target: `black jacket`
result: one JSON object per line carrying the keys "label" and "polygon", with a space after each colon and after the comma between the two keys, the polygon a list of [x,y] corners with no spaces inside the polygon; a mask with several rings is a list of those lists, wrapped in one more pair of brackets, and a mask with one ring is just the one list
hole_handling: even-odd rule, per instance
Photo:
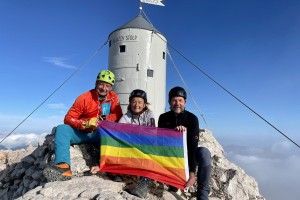
{"label": "black jacket", "polygon": [[199,137],[199,122],[197,117],[192,113],[188,111],[185,110],[177,116],[174,115],[176,114],[172,111],[167,112],[160,115],[158,122],[158,127],[162,128],[166,128],[173,129],[178,126],[181,125],[186,127],[187,129],[187,145],[188,155],[189,171],[191,172],[195,172],[197,164],[196,159],[196,153],[198,145]]}

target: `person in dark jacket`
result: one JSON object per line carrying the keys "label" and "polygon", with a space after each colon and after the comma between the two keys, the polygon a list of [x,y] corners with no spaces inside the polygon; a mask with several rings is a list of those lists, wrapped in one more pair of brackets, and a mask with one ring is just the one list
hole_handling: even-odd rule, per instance
{"label": "person in dark jacket", "polygon": [[[211,156],[210,152],[207,148],[203,147],[198,147],[199,135],[199,125],[198,118],[192,113],[186,110],[185,111],[186,99],[186,92],[183,88],[179,87],[173,87],[169,92],[169,103],[171,111],[161,114],[158,121],[158,127],[162,128],[166,128],[175,129],[182,132],[187,131],[187,147],[188,153],[189,175],[189,179],[185,186],[188,187],[192,186],[196,181],[196,168],[198,165],[197,180],[198,185],[197,188],[197,200],[208,200],[208,196],[210,191],[209,182],[211,170]],[[177,189],[170,185],[170,190],[177,191]]]}

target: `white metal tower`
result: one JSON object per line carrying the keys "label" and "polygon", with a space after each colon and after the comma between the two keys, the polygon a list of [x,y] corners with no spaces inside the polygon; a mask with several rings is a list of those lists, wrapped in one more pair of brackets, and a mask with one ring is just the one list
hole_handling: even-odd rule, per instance
{"label": "white metal tower", "polygon": [[157,122],[159,115],[165,111],[166,87],[166,38],[146,20],[145,21],[144,17],[140,14],[127,23],[110,33],[109,38],[109,58],[108,69],[115,73],[116,81],[114,91],[118,94],[123,112],[124,114],[127,110],[128,102],[130,92],[135,89],[141,89],[147,92],[148,101],[150,104],[150,108],[154,113],[156,121]]}

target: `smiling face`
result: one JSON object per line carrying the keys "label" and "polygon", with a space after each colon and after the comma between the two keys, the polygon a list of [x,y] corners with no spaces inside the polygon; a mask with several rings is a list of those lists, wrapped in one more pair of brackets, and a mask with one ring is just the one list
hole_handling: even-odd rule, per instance
{"label": "smiling face", "polygon": [[176,114],[178,114],[182,112],[185,108],[186,101],[183,97],[177,96],[179,97],[172,97],[170,101],[169,102],[171,110]]}
{"label": "smiling face", "polygon": [[130,107],[131,111],[135,114],[141,114],[146,106],[146,104],[143,98],[137,97],[135,97],[131,99],[130,103]]}
{"label": "smiling face", "polygon": [[108,83],[101,81],[96,81],[96,85],[95,88],[97,92],[99,95],[100,96],[107,96],[107,95],[112,89],[112,85]]}

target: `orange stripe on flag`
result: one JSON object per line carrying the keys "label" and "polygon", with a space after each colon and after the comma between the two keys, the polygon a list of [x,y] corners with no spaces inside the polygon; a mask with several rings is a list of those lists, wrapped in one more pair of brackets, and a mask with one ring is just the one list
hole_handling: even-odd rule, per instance
{"label": "orange stripe on flag", "polygon": [[154,179],[161,182],[169,184],[171,179],[174,183],[178,188],[183,189],[182,185],[184,185],[186,181],[185,173],[185,169],[179,169],[167,167],[163,167],[153,161],[148,159],[134,158],[123,158],[119,157],[107,156],[101,155],[100,170],[114,173],[127,174],[135,175],[140,176],[150,176]]}

